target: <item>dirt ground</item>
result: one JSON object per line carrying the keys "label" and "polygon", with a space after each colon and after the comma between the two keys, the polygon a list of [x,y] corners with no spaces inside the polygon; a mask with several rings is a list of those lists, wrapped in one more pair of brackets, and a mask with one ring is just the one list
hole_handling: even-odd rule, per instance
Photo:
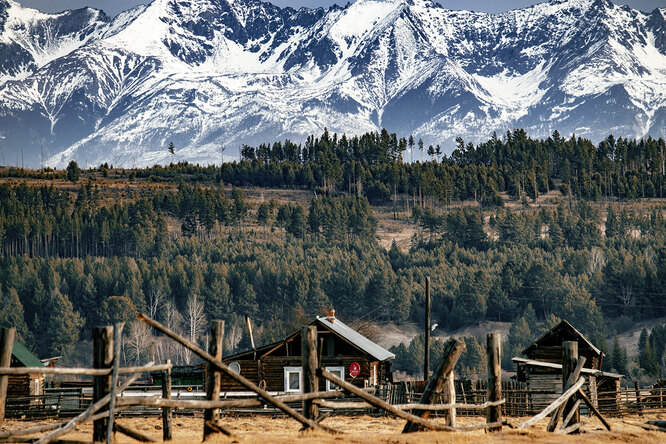
{"label": "dirt ground", "polygon": [[[234,437],[217,436],[209,442],[249,444],[284,443],[331,443],[356,443],[360,444],[381,443],[393,444],[406,443],[486,443],[490,442],[507,443],[653,443],[666,442],[666,433],[647,431],[635,426],[626,424],[622,421],[642,423],[650,419],[660,419],[653,414],[640,417],[608,418],[614,430],[607,432],[596,418],[582,417],[584,433],[580,435],[562,435],[545,432],[547,419],[527,430],[512,430],[506,427],[501,432],[488,435],[483,431],[457,432],[422,432],[405,435],[400,433],[406,421],[392,418],[363,416],[357,417],[329,417],[322,423],[344,434],[335,435],[318,432],[299,432],[300,424],[293,420],[282,417],[276,418],[263,415],[253,416],[223,417],[222,424],[234,433]],[[173,422],[174,443],[192,443],[201,441],[202,417],[174,417]],[[140,418],[129,417],[117,419],[120,424],[130,427],[155,440],[162,440],[161,419],[157,417]],[[92,436],[92,423],[86,423],[63,438],[73,440],[90,441]],[[36,422],[9,420],[2,427],[2,431],[20,429],[40,424]],[[472,425],[484,421],[479,417],[459,417],[458,426]],[[117,433],[117,443],[137,442]],[[511,424],[517,425],[527,418],[507,418]]]}

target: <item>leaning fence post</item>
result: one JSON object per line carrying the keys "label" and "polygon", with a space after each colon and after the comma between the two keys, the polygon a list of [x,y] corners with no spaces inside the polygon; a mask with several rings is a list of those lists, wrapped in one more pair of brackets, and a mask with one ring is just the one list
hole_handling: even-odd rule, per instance
{"label": "leaning fence post", "polygon": [[[163,429],[163,441],[168,441],[172,440],[172,432],[171,427],[172,409],[169,407],[163,407],[162,411]],[[163,374],[162,387],[162,398],[169,400],[171,399],[171,368],[165,370]],[[166,363],[171,364],[171,360],[167,360]]]}
{"label": "leaning fence post", "polygon": [[[97,369],[110,369],[113,364],[113,326],[107,326],[105,327],[95,327],[93,330],[93,367]],[[93,404],[103,398],[110,392],[111,384],[111,374],[100,376],[95,376],[93,384]],[[107,435],[107,425],[108,418],[101,418],[94,421],[93,426],[93,442],[105,442]],[[107,410],[107,406],[104,406],[103,410]]]}
{"label": "leaning fence post", "polygon": [[[499,401],[502,397],[501,376],[501,338],[499,333],[492,333],[487,335],[487,354],[488,376],[488,401],[491,402]],[[494,423],[502,421],[501,405],[489,406],[487,410],[487,423]],[[489,428],[488,432],[501,431],[502,426],[493,428]]]}
{"label": "leaning fence post", "polygon": [[[210,335],[208,353],[217,359],[221,359],[222,355],[225,322],[221,320],[212,320],[210,327]],[[221,385],[221,374],[219,370],[209,362],[206,366],[206,396],[208,401],[219,400]],[[204,414],[204,424],[203,441],[207,440],[211,436],[218,432],[206,424],[210,421],[216,424],[220,417],[220,409],[205,409]]]}
{"label": "leaning fence post", "polygon": [[[428,382],[419,402],[421,404],[434,404],[438,402],[441,393],[445,391],[449,391],[449,380],[453,380],[453,370],[465,347],[464,342],[452,337],[445,346],[441,360],[432,376]],[[421,429],[418,424],[408,421],[403,429],[403,433],[410,433]],[[413,414],[425,419],[432,413],[426,410],[415,410]],[[455,399],[446,402],[455,403]]]}
{"label": "leaning fence post", "polygon": [[[302,338],[301,351],[302,349],[303,383],[303,393],[309,393],[318,391],[318,379],[316,374],[316,370],[318,366],[317,347],[317,327],[312,325],[302,328],[301,334]],[[302,405],[304,417],[315,421],[318,416],[318,406],[311,400],[304,400]]]}
{"label": "leaning fence post", "polygon": [[[11,367],[11,358],[16,329],[14,328],[0,328],[0,367]],[[0,427],[4,423],[6,404],[6,400],[9,375],[2,375],[0,378]]]}

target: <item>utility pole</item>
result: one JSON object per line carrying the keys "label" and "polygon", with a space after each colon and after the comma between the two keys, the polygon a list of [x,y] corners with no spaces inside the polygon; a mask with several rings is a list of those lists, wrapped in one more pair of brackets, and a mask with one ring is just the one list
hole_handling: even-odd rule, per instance
{"label": "utility pole", "polygon": [[429,376],[429,355],[430,333],[430,277],[426,277],[425,286],[425,342],[424,346],[425,350],[424,359],[424,380],[428,382]]}

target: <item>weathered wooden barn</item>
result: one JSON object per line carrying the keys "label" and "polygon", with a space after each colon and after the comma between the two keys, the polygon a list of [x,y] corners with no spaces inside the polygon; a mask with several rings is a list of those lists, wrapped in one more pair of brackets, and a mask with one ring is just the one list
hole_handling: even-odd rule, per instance
{"label": "weathered wooden barn", "polygon": [[[531,400],[536,404],[549,403],[556,399],[562,392],[562,341],[574,341],[578,343],[578,352],[580,357],[586,357],[586,362],[582,371],[588,382],[584,387],[590,398],[600,406],[611,407],[616,404],[617,400],[613,394],[619,390],[623,375],[601,371],[604,354],[567,321],[563,320],[522,352],[527,358],[513,357],[517,367],[517,381],[526,382],[529,389],[534,392]],[[597,395],[603,393],[602,398]]]}
{"label": "weathered wooden barn", "polygon": [[[390,360],[396,356],[354,330],[333,316],[316,318],[310,325],[316,325],[318,334],[318,344],[321,366],[345,380],[359,387],[372,386],[392,380]],[[246,378],[270,391],[279,392],[301,392],[303,386],[301,352],[301,330],[282,340],[251,350],[224,357],[223,361]],[[242,391],[244,388],[222,374],[222,391]],[[331,390],[336,389],[328,381],[319,380],[320,390]]]}
{"label": "weathered wooden barn", "polygon": [[[8,378],[8,389],[7,394],[8,398],[14,398],[31,396],[35,396],[43,394],[44,374],[35,374],[16,376],[13,375]],[[14,340],[10,367],[44,367],[43,363],[22,344]]]}

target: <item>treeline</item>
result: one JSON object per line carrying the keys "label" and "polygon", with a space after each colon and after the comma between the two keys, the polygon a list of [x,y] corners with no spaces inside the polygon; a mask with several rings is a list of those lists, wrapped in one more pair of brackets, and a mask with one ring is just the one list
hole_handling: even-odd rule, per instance
{"label": "treeline", "polygon": [[[173,237],[183,236],[210,239],[222,233],[221,227],[241,227],[249,216],[251,207],[243,191],[234,187],[229,193],[218,187],[209,188],[181,183],[176,192],[158,192],[147,198],[143,197],[123,202],[106,202],[101,199],[99,186],[90,181],[80,187],[75,197],[52,186],[30,187],[23,185],[0,184],[0,251],[4,257],[23,255],[49,257],[121,256],[150,257],[159,255]],[[342,239],[350,240],[355,238],[370,239],[374,234],[376,223],[367,199],[348,196],[313,198],[308,210],[297,204],[279,205],[274,201],[259,205],[256,222],[264,226],[277,226],[285,229],[287,233],[300,238],[309,235],[332,241]]]}
{"label": "treeline", "polygon": [[[327,192],[344,191],[354,194],[364,194],[373,203],[387,202],[394,194],[403,193],[411,196],[414,205],[423,206],[424,202],[439,203],[473,199],[489,205],[499,204],[497,192],[507,192],[518,200],[534,199],[554,189],[560,189],[565,195],[596,200],[613,197],[623,199],[663,197],[664,177],[666,166],[666,141],[649,138],[639,140],[609,137],[596,145],[586,139],[578,137],[563,138],[556,131],[548,139],[532,139],[520,128],[476,145],[459,140],[451,155],[441,155],[441,147],[425,147],[422,141],[398,136],[385,130],[352,137],[325,132],[319,137],[310,136],[304,144],[295,144],[289,140],[251,147],[242,146],[240,162],[225,163],[220,168],[185,165],[158,166],[138,171],[136,177],[147,177],[155,181],[172,180],[185,173],[193,180],[221,181],[239,186],[286,187],[299,187]],[[428,162],[412,162],[415,152],[420,159],[427,153]]]}
{"label": "treeline", "polygon": [[[566,318],[610,356],[613,347],[605,342],[608,332],[623,332],[636,321],[666,316],[665,296],[666,278],[665,229],[661,206],[607,207],[606,213],[617,215],[604,220],[599,209],[586,203],[516,212],[500,208],[488,214],[487,224],[480,209],[459,208],[449,211],[443,221],[443,228],[426,238],[417,238],[408,255],[394,246],[386,252],[375,239],[375,222],[366,199],[349,196],[314,198],[307,208],[298,204],[282,205],[269,201],[242,217],[258,229],[238,230],[233,226],[222,235],[169,236],[168,230],[156,237],[166,241],[147,247],[145,256],[122,255],[75,257],[4,255],[0,260],[0,323],[20,326],[20,336],[43,356],[67,354],[80,338],[89,338],[91,326],[123,320],[130,321],[137,310],[147,311],[162,321],[178,327],[204,342],[205,319],[225,319],[233,331],[227,350],[244,345],[242,317],[248,314],[257,325],[257,342],[275,341],[300,319],[310,318],[334,306],[342,319],[403,323],[407,321],[421,322],[423,315],[423,284],[426,276],[431,276],[432,320],[448,330],[487,320],[512,321],[515,327],[505,348],[507,356],[518,354],[545,326]],[[165,195],[141,201],[159,214],[164,210]],[[182,186],[183,200],[191,201],[196,187]],[[664,367],[664,351],[651,361]],[[399,364],[406,372],[418,368],[418,364]],[[136,356],[151,357],[150,347]],[[184,218],[192,212],[178,213],[179,204],[173,209]],[[117,204],[123,209],[138,203]],[[238,189],[235,200],[244,200]],[[125,209],[110,214],[124,215]],[[145,338],[136,344],[150,344]]]}

